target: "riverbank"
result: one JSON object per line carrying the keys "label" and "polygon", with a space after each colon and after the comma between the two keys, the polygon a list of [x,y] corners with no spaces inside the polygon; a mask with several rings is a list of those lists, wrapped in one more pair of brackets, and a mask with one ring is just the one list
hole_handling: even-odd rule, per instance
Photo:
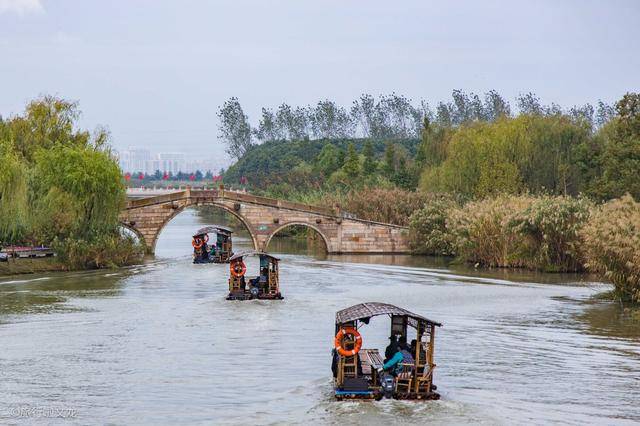
{"label": "riverbank", "polygon": [[108,238],[94,244],[79,240],[67,240],[57,245],[56,256],[50,257],[17,258],[12,257],[0,263],[0,276],[4,276],[50,272],[56,272],[83,271],[103,269],[115,269],[142,263],[144,259],[144,251],[141,245],[129,238],[120,238],[112,239]]}
{"label": "riverbank", "polygon": [[39,273],[46,272],[57,272],[68,271],[67,267],[55,257],[49,257],[45,258],[23,258],[19,259],[11,258],[4,262],[0,262],[0,276],[4,276]]}

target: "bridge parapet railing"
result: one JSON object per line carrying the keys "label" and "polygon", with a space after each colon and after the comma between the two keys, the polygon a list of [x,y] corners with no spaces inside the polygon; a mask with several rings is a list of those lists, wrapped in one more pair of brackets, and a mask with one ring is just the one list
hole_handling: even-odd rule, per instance
{"label": "bridge parapet railing", "polygon": [[156,196],[148,198],[132,199],[127,201],[127,209],[143,207],[149,205],[166,203],[181,200],[187,198],[187,191],[180,191]]}
{"label": "bridge parapet railing", "polygon": [[[282,208],[288,208],[294,210],[300,210],[330,216],[336,216],[336,215],[333,209],[286,201],[265,197],[230,191],[221,191],[216,195],[230,200],[249,203],[253,203]],[[205,195],[203,193],[209,191],[201,191],[191,191],[192,196],[200,197]]]}
{"label": "bridge parapet railing", "polygon": [[199,190],[187,189],[186,191],[174,192],[148,198],[134,199],[128,200],[127,205],[128,210],[152,205],[168,203],[184,200],[190,198],[223,198],[229,200],[248,203],[252,203],[275,207],[309,212],[327,216],[339,216],[333,209],[329,208],[304,204],[264,197],[231,191],[219,190],[214,189],[208,190]]}

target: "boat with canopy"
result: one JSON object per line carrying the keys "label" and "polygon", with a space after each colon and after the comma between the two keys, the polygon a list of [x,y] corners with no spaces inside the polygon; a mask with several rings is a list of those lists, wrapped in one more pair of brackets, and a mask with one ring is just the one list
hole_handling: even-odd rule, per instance
{"label": "boat with canopy", "polygon": [[[434,357],[435,331],[441,324],[399,307],[384,303],[369,302],[355,305],[337,312],[335,320],[335,333],[332,366],[336,399],[379,399],[385,398],[420,400],[432,400],[440,397],[433,382],[433,373],[435,368]],[[371,319],[378,316],[387,316],[390,320],[390,341],[383,358],[378,349],[364,349],[361,332]],[[415,331],[415,338],[408,343],[408,331]]]}
{"label": "boat with canopy", "polygon": [[[192,238],[192,245],[194,250],[193,255],[193,263],[227,263],[233,254],[231,234],[233,233],[233,229],[219,225],[212,225],[200,229],[196,231]],[[210,238],[209,234],[215,234],[215,242],[209,245]]]}
{"label": "boat with canopy", "polygon": [[[278,300],[283,299],[279,287],[279,272],[278,267],[279,259],[265,252],[253,251],[246,251],[232,256],[229,260],[230,264],[229,293],[226,300],[238,300],[265,299]],[[244,261],[245,257],[256,256],[259,258],[259,268],[258,275],[253,278],[247,279],[246,276],[247,267]]]}

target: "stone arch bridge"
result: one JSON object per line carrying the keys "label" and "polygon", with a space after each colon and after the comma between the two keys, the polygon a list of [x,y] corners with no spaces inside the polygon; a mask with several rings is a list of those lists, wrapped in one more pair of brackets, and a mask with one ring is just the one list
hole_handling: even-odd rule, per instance
{"label": "stone arch bridge", "polygon": [[154,253],[158,236],[166,224],[173,218],[188,207],[210,205],[226,210],[238,218],[246,227],[250,234],[256,250],[266,250],[271,238],[280,230],[291,225],[302,225],[314,229],[322,238],[329,253],[408,253],[407,228],[395,225],[357,219],[336,209],[312,206],[225,190],[197,190],[189,188],[183,191],[136,199],[130,198],[120,216],[121,223],[133,231],[140,237],[149,253]]}

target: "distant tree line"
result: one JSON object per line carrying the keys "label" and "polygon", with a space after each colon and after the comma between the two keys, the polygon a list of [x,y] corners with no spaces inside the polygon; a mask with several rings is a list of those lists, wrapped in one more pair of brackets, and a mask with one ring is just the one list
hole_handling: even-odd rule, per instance
{"label": "distant tree line", "polygon": [[244,178],[253,191],[263,191],[264,195],[290,198],[294,192],[301,193],[312,191],[337,191],[358,186],[415,188],[418,182],[419,172],[413,169],[416,156],[421,144],[420,139],[397,139],[390,141],[367,139],[339,138],[341,139],[308,139],[289,141],[269,141],[259,145],[252,146],[246,154],[224,172],[224,181],[229,184],[240,183]]}
{"label": "distant tree line", "polygon": [[[523,94],[516,99],[515,114],[508,103],[493,90],[482,97],[454,90],[450,103],[439,102],[435,113],[422,101],[420,109],[399,106],[411,105],[405,98],[390,96],[376,100],[366,94],[356,101],[350,114],[341,115],[352,119],[351,132],[369,135],[365,137],[294,138],[289,140],[290,134],[278,133],[281,138],[247,145],[245,153],[224,174],[226,182],[235,183],[244,177],[252,189],[271,192],[274,196],[291,197],[292,192],[306,193],[312,191],[336,192],[356,187],[395,187],[407,190],[419,189],[425,192],[449,192],[476,199],[499,193],[547,193],[569,195],[584,193],[596,199],[607,199],[619,196],[628,191],[636,196],[634,177],[638,174],[633,139],[621,137],[618,129],[635,95],[629,94],[614,107],[604,103],[564,109],[555,104],[545,105],[532,93]],[[411,114],[422,119],[419,136],[408,125]],[[236,110],[241,109],[237,100],[232,100]],[[304,116],[302,108],[297,108],[299,115]],[[406,121],[398,119],[404,114]],[[377,113],[362,113],[373,110]],[[376,116],[393,117],[383,119]]]}
{"label": "distant tree line", "polygon": [[519,98],[519,115],[496,120],[476,120],[453,127],[425,120],[420,148],[415,159],[421,174],[420,189],[426,192],[442,192],[459,194],[469,198],[480,199],[498,194],[547,193],[562,195],[586,194],[595,199],[605,200],[621,196],[628,192],[636,198],[640,198],[640,134],[637,123],[640,117],[640,94],[629,92],[612,107],[600,102],[596,108],[589,105],[563,110],[557,105],[543,106],[535,96],[529,94]]}
{"label": "distant tree line", "polygon": [[[272,141],[287,140],[365,138],[385,140],[420,138],[425,120],[443,127],[454,127],[475,122],[493,122],[502,117],[514,117],[510,103],[494,90],[487,92],[483,96],[454,89],[451,101],[437,103],[433,109],[426,101],[422,100],[416,104],[406,97],[395,93],[375,97],[369,94],[363,94],[353,102],[350,108],[343,107],[330,100],[322,100],[313,106],[293,106],[283,103],[275,109],[263,107],[258,123],[252,126],[238,99],[233,97],[226,101],[218,110],[220,137],[226,144],[228,153],[234,158],[241,158],[253,144]],[[561,115],[586,123],[592,129],[601,127],[615,115],[614,107],[600,101],[595,106],[590,104],[563,109],[558,104],[544,105],[534,93],[523,93],[515,99],[518,114],[550,116]]]}
{"label": "distant tree line", "polygon": [[220,176],[221,175],[215,175],[210,171],[203,172],[199,170],[192,172],[184,172],[180,171],[176,173],[168,172],[164,172],[157,170],[152,174],[144,172],[138,171],[130,173],[128,172],[123,175],[126,182],[136,181],[141,182],[168,181],[211,181]]}

